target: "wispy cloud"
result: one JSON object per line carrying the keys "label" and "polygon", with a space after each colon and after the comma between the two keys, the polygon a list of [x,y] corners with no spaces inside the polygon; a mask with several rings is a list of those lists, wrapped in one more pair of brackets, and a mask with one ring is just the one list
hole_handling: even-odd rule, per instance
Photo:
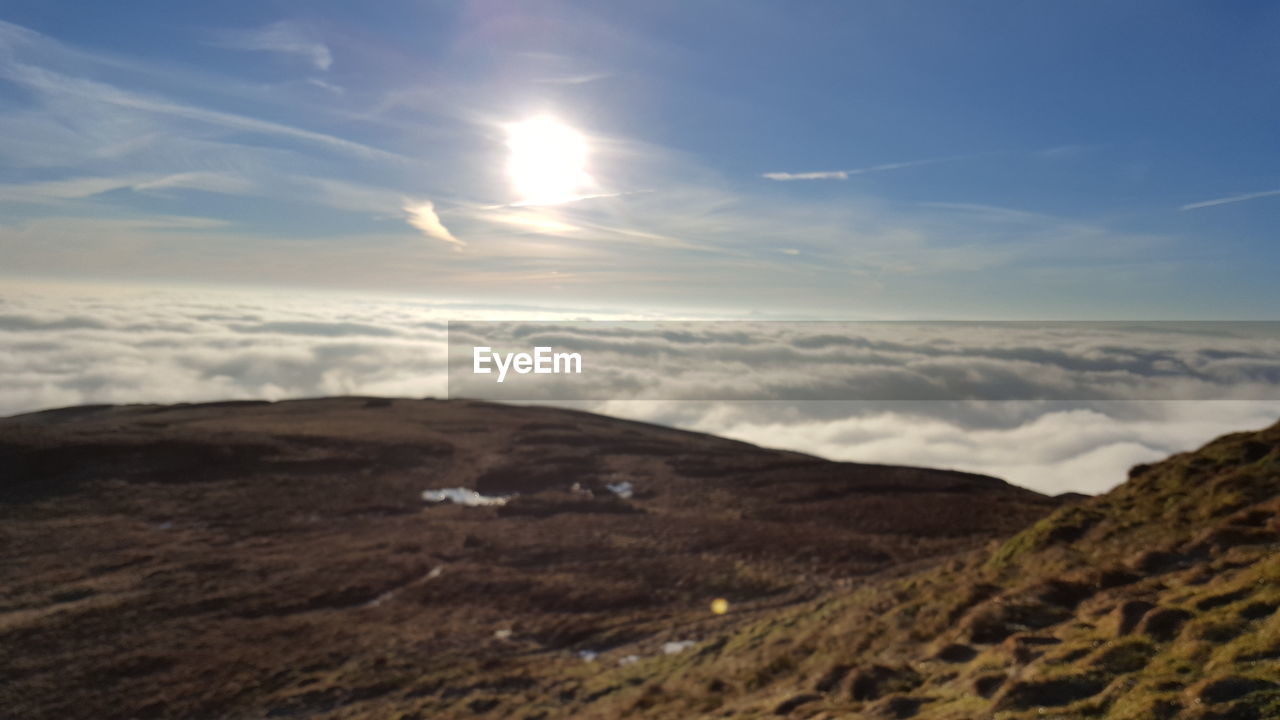
{"label": "wispy cloud", "polygon": [[324,146],[363,157],[402,161],[406,160],[403,156],[346,139],[275,122],[170,101],[160,98],[123,90],[111,85],[91,80],[72,77],[46,69],[13,62],[0,62],[0,76],[41,92],[65,96],[158,114],[178,117],[228,128],[290,138]]}
{"label": "wispy cloud", "polygon": [[173,174],[136,184],[131,188],[137,191],[157,191],[169,189],[183,189],[226,194],[250,194],[254,189],[254,184],[246,178],[224,173],[194,171]]}
{"label": "wispy cloud", "polygon": [[950,162],[971,157],[971,155],[964,155],[895,163],[880,164],[866,167],[842,170],[803,172],[796,173],[788,172],[773,172],[763,173],[762,177],[777,181],[819,180],[845,180],[852,176]]}
{"label": "wispy cloud", "polygon": [[248,183],[229,175],[207,172],[187,172],[164,175],[131,175],[111,177],[83,177],[41,182],[0,184],[0,202],[44,203],[82,199],[118,190],[152,191],[167,189],[190,189],[232,194],[247,192],[250,188]]}
{"label": "wispy cloud", "polygon": [[608,78],[612,74],[601,72],[585,73],[573,75],[557,76],[539,78],[535,81],[543,84],[564,85],[581,85]]}
{"label": "wispy cloud", "polygon": [[[599,187],[621,191],[580,196],[554,207],[520,207],[497,172],[506,157],[494,127],[512,119],[510,107],[496,107],[489,84],[441,75],[403,85],[350,86],[346,95],[325,91],[331,79],[307,66],[285,83],[260,88],[203,70],[103,56],[0,21],[0,81],[15,81],[18,102],[0,111],[0,164],[9,169],[0,197],[28,205],[0,222],[0,252],[7,270],[81,276],[89,266],[102,276],[191,278],[362,287],[418,288],[425,273],[458,292],[542,291],[551,283],[590,300],[615,295],[621,285],[664,303],[678,286],[682,303],[718,307],[765,302],[756,288],[790,283],[798,310],[819,292],[857,299],[875,313],[901,302],[924,308],[965,293],[954,274],[997,271],[1001,268],[1096,275],[1096,267],[1150,257],[1151,243],[1101,228],[1079,228],[1061,218],[914,204],[908,210],[868,195],[804,201],[743,189],[695,155],[608,134],[598,126],[591,136],[591,172]],[[197,232],[174,228],[139,233],[135,227],[88,222],[87,217],[137,219],[166,208],[175,214],[205,214],[228,221],[216,251]],[[533,59],[519,82],[586,81],[601,67],[568,58]],[[352,112],[367,99],[388,92],[419,99],[390,111],[377,136]],[[768,174],[770,179],[833,179],[959,160],[943,157],[825,172]],[[193,191],[252,196],[252,205],[186,196]],[[412,157],[362,144],[374,136],[389,147],[415,148]],[[937,277],[932,294],[917,291],[924,276]]]}
{"label": "wispy cloud", "polygon": [[307,84],[322,89],[326,90],[336,95],[342,95],[346,92],[345,88],[317,77],[311,77],[306,80]]}
{"label": "wispy cloud", "polygon": [[123,188],[129,187],[155,178],[134,176],[124,177],[87,177],[19,184],[11,183],[0,185],[0,201],[9,202],[32,202],[36,203],[85,198]]}
{"label": "wispy cloud", "polygon": [[1180,207],[1182,211],[1192,210],[1222,205],[1249,201],[1256,199],[1278,196],[1280,196],[1280,189],[1264,191],[1213,199],[1187,204]]}
{"label": "wispy cloud", "polygon": [[1034,155],[1045,158],[1066,158],[1079,156],[1098,147],[1099,146],[1093,144],[1076,143],[1072,144],[1067,144],[1045,148],[1034,152]]}
{"label": "wispy cloud", "polygon": [[464,242],[456,238],[443,224],[434,208],[434,204],[430,201],[425,201],[418,203],[410,203],[403,208],[408,215],[408,223],[420,231],[428,238],[441,240],[459,247],[465,246]]}
{"label": "wispy cloud", "polygon": [[294,23],[282,21],[264,27],[246,31],[228,32],[222,34],[215,44],[231,49],[272,52],[302,57],[319,70],[328,70],[333,62],[332,54],[328,46],[314,38],[312,34]]}
{"label": "wispy cloud", "polygon": [[526,231],[560,235],[582,230],[578,226],[562,221],[556,214],[536,208],[503,207],[484,209],[475,214],[478,218],[511,226]]}

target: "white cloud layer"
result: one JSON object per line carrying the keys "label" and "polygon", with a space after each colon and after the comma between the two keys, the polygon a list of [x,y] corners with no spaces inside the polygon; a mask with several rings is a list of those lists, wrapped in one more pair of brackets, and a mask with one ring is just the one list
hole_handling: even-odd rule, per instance
{"label": "white cloud layer", "polygon": [[406,304],[332,300],[321,295],[285,297],[266,295],[235,296],[182,293],[113,293],[102,295],[5,295],[0,307],[0,413],[88,403],[204,401],[227,398],[280,398],[357,393],[409,396],[443,394],[443,326],[428,314]]}
{"label": "white cloud layer", "polygon": [[[417,397],[445,395],[446,321],[502,318],[567,320],[574,313],[428,303],[421,300],[278,292],[145,291],[75,286],[68,288],[9,288],[0,294],[0,414],[89,403],[172,402],[358,394]],[[1129,466],[1193,448],[1222,433],[1265,426],[1280,418],[1280,402],[1216,401],[1170,402],[667,402],[619,401],[563,404],[847,460],[955,468],[990,474],[1045,492],[1100,492],[1122,481]]]}
{"label": "white cloud layer", "polygon": [[1265,427],[1280,419],[1280,402],[1220,401],[1059,403],[1006,402],[992,403],[613,403],[598,405],[600,411],[709,432],[762,445],[795,449],[838,460],[948,468],[987,474],[1048,494],[1072,491],[1092,494],[1106,491],[1124,480],[1129,467],[1192,449],[1224,433]]}
{"label": "white cloud layer", "polygon": [[[700,400],[1023,401],[1211,400],[1280,399],[1280,323],[998,322],[931,323],[751,321],[615,323],[489,323],[455,326],[454,388],[469,396],[511,400],[573,400],[577,399]],[[471,374],[470,346],[487,346],[510,352],[540,345],[585,355],[594,372],[572,377],[530,376],[498,386],[487,376]]]}

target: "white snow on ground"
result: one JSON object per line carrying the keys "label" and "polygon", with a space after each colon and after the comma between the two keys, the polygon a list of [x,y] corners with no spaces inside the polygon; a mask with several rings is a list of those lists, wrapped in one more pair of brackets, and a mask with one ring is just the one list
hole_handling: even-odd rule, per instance
{"label": "white snow on ground", "polygon": [[435,489],[426,490],[421,494],[424,501],[436,503],[447,502],[467,506],[490,506],[506,504],[512,496],[485,496],[469,488],[457,488]]}
{"label": "white snow on ground", "polygon": [[[662,651],[665,655],[677,655],[698,644],[698,640],[684,640],[682,641],[671,641],[663,644]],[[601,651],[587,650],[581,650],[576,655],[585,662],[595,662],[598,658]],[[636,654],[631,654],[618,658],[618,665],[624,667],[641,661],[643,656]]]}
{"label": "white snow on ground", "polygon": [[607,485],[609,490],[622,499],[630,499],[633,495],[634,488],[631,482],[621,482]]}

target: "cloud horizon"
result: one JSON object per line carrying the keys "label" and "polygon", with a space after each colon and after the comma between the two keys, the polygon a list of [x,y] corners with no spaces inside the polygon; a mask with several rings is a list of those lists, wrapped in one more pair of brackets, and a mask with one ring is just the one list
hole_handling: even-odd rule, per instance
{"label": "cloud horizon", "polygon": [[[466,307],[412,298],[341,298],[323,294],[193,290],[105,291],[88,286],[0,292],[0,415],[93,403],[165,403],[255,399],[275,400],[334,395],[446,397],[446,321],[508,317],[575,319],[584,311]],[[1122,481],[1128,466],[1192,448],[1222,433],[1270,424],[1280,415],[1280,401],[1052,401],[846,402],[839,401],[697,402],[616,399],[552,403],[844,460],[950,468],[990,474],[1045,493],[1102,491]],[[924,342],[897,347],[899,354],[947,347]],[[783,380],[802,385],[810,373],[798,370]],[[648,365],[637,355],[631,369],[642,374]],[[1126,353],[1115,347],[1113,360]]]}

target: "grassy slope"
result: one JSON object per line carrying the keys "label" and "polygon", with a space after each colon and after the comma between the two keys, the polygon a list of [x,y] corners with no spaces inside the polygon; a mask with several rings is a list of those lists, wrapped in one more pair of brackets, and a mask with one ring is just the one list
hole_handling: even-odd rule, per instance
{"label": "grassy slope", "polygon": [[1037,718],[1280,718],[1280,586],[1280,424],[1261,431],[1224,436],[1196,452],[1177,455],[1155,465],[1134,467],[1129,481],[1106,495],[1065,507],[1000,546],[912,576],[884,579],[847,595],[790,610],[676,656],[651,658],[623,668],[566,679],[558,701],[530,702],[528,717],[738,717]]}

